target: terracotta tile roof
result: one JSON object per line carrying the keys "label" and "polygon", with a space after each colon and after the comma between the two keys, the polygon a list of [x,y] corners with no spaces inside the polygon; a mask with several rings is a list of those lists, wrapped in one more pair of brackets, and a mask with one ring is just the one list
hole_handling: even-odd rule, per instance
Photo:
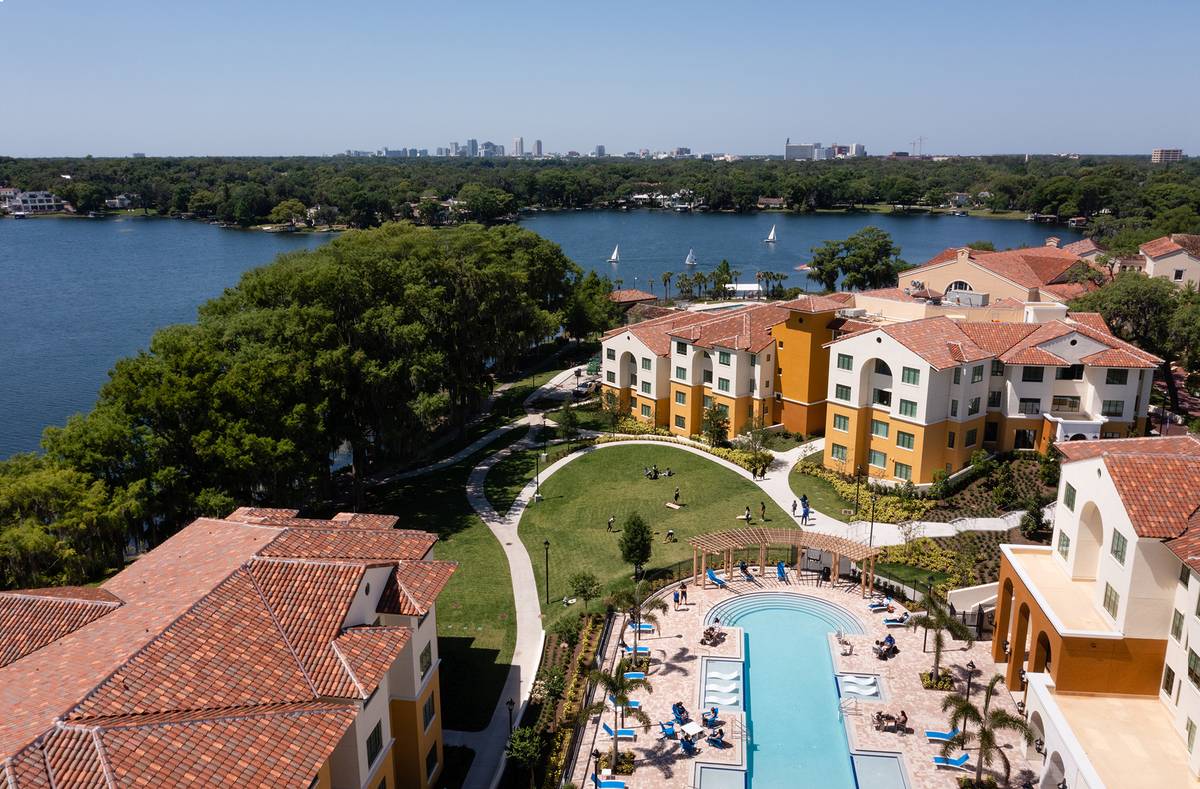
{"label": "terracotta tile roof", "polygon": [[1172,240],[1194,257],[1200,257],[1200,234],[1182,234],[1180,233],[1171,235]]}
{"label": "terracotta tile roof", "polygon": [[826,327],[840,334],[838,339],[847,336],[876,328],[876,324],[865,321],[850,318],[836,317],[829,322]]}
{"label": "terracotta tile roof", "polygon": [[998,356],[1037,330],[1038,324],[1007,322],[960,322],[959,326],[974,342],[992,354]]}
{"label": "terracotta tile roof", "polygon": [[944,294],[932,289],[924,288],[917,290],[909,288],[893,287],[895,288],[881,288],[860,292],[862,296],[905,302],[915,302],[919,299],[928,301],[942,298]]}
{"label": "terracotta tile roof", "polygon": [[81,587],[65,587],[58,589],[36,589],[0,593],[0,667],[7,665],[112,612],[121,604],[119,599],[102,589]]}
{"label": "terracotta tile roof", "polygon": [[853,303],[855,294],[852,292],[841,291],[828,294],[824,297],[844,305]]}
{"label": "terracotta tile roof", "polygon": [[1007,364],[1050,366],[1067,366],[1072,362],[1037,346],[1075,332],[1106,346],[1107,350],[1098,352],[1082,359],[1083,363],[1093,363],[1099,366],[1117,366],[1137,368],[1154,367],[1161,363],[1160,359],[1114,336],[1106,330],[1094,328],[1095,314],[1084,313],[1085,320],[1054,320],[1039,324],[993,323],[962,323],[963,330]]}
{"label": "terracotta tile roof", "polygon": [[457,563],[442,561],[402,561],[389,578],[378,603],[377,612],[410,616],[423,616],[429,611],[457,568]]}
{"label": "terracotta tile roof", "polygon": [[1174,538],[1185,534],[1200,502],[1200,458],[1193,456],[1114,454],[1106,453],[1102,456],[1135,531],[1140,537],[1161,538]]}
{"label": "terracotta tile roof", "polygon": [[962,363],[988,358],[992,355],[976,344],[954,321],[942,316],[877,327],[882,331],[922,358],[936,369],[947,369]]}
{"label": "terracotta tile roof", "polygon": [[725,348],[755,352],[761,351],[775,341],[770,330],[787,319],[790,310],[772,304],[759,304],[723,313],[723,315],[704,322],[694,324],[671,331],[671,336],[682,339],[702,348]]}
{"label": "terracotta tile roof", "polygon": [[1040,290],[1051,294],[1061,301],[1069,301],[1082,295],[1098,288],[1096,284],[1090,281],[1084,282],[1062,283],[1049,284],[1042,286]]}
{"label": "terracotta tile roof", "polygon": [[1072,312],[1068,311],[1066,316],[1074,321],[1106,335],[1113,336],[1101,313],[1091,312]]}
{"label": "terracotta tile roof", "polygon": [[223,520],[247,523],[262,523],[266,521],[290,518],[297,516],[300,511],[295,509],[238,507]]}
{"label": "terracotta tile roof", "polygon": [[611,291],[607,296],[610,300],[619,304],[634,303],[645,301],[656,301],[657,297],[650,293],[636,289],[623,289]]}
{"label": "terracotta tile roof", "polygon": [[1200,438],[1190,435],[1176,435],[1163,437],[1144,437],[1066,442],[1055,444],[1055,448],[1064,456],[1066,463],[1095,457],[1104,454],[1163,455],[1200,457]]}
{"label": "terracotta tile roof", "polygon": [[[1066,249],[1048,246],[1040,246],[995,252],[966,249],[967,259],[975,264],[1026,288],[1041,288],[1053,282],[1080,259],[1078,255]],[[920,278],[920,272],[926,267],[956,260],[959,255],[959,248],[950,248],[942,251],[920,267],[903,272],[905,277]]]}
{"label": "terracotta tile roof", "polygon": [[845,303],[840,300],[818,295],[806,295],[792,300],[774,303],[775,306],[794,311],[809,313],[816,313],[834,311],[845,307]]}
{"label": "terracotta tile roof", "polygon": [[693,311],[676,311],[671,314],[612,330],[603,334],[603,339],[609,339],[628,332],[645,345],[650,351],[659,356],[666,356],[670,351],[670,332],[696,323],[712,320],[712,315]]}
{"label": "terracotta tile roof", "polygon": [[335,529],[287,529],[276,539],[258,552],[259,556],[314,559],[411,560],[424,558],[437,541],[437,536],[428,532],[405,530],[387,530],[339,528]]}
{"label": "terracotta tile roof", "polygon": [[410,639],[411,631],[404,627],[355,627],[346,629],[333,642],[333,649],[342,660],[345,667],[364,698],[368,697],[379,685]]}
{"label": "terracotta tile roof", "polygon": [[1087,238],[1061,246],[1062,250],[1081,257],[1090,253],[1103,251],[1092,239]]}
{"label": "terracotta tile roof", "polygon": [[71,727],[59,727],[41,746],[53,786],[86,789],[107,789],[110,785],[105,774],[104,759],[92,732]]}
{"label": "terracotta tile roof", "polygon": [[350,527],[368,529],[394,529],[401,518],[396,515],[340,512],[333,516],[330,520],[335,523],[344,524]]}
{"label": "terracotta tile roof", "polygon": [[1134,368],[1145,368],[1158,365],[1147,364],[1142,356],[1123,349],[1107,349],[1081,358],[1081,361],[1088,365],[1099,367]]}
{"label": "terracotta tile roof", "polygon": [[1139,251],[1152,259],[1155,259],[1184,250],[1182,246],[1174,241],[1170,236],[1164,236],[1143,244],[1139,246]]}

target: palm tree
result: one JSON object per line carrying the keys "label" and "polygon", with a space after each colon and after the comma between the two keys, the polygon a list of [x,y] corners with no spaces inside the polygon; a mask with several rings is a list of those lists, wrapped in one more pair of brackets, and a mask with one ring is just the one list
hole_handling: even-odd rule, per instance
{"label": "palm tree", "polygon": [[968,648],[973,644],[973,634],[970,628],[952,616],[937,598],[930,594],[925,597],[926,611],[909,619],[909,626],[915,628],[925,628],[934,632],[934,661],[930,678],[935,684],[939,678],[941,654],[946,644],[944,634],[948,633],[953,639],[966,641]]}
{"label": "palm tree", "polygon": [[674,274],[668,271],[661,274],[661,280],[664,287],[664,299],[669,301],[669,286]]}
{"label": "palm tree", "polygon": [[1003,766],[1005,785],[1009,783],[1011,764],[996,736],[1003,730],[1019,734],[1027,745],[1033,741],[1033,731],[1023,718],[1014,715],[1002,709],[991,709],[991,703],[996,687],[1003,679],[1002,675],[996,674],[985,688],[983,706],[978,707],[962,694],[953,694],[942,700],[942,711],[950,713],[950,727],[962,729],[959,735],[944,744],[942,754],[947,757],[956,749],[965,749],[970,742],[978,742],[978,753],[975,763],[975,786],[982,786],[983,769],[999,760]]}
{"label": "palm tree", "polygon": [[623,589],[615,594],[612,599],[612,605],[616,609],[625,611],[634,626],[634,651],[635,659],[640,633],[640,625],[644,622],[657,626],[659,622],[657,614],[667,612],[666,602],[657,596],[641,600],[639,592],[640,583],[636,583],[632,588]]}
{"label": "palm tree", "polygon": [[[601,700],[584,709],[580,715],[585,716],[602,714],[607,710],[610,697],[613,701],[612,710],[614,715],[612,728],[615,734],[620,726],[619,713],[624,708],[624,715],[631,717],[647,729],[651,726],[651,720],[641,707],[629,708],[630,694],[636,691],[654,692],[647,679],[632,679],[625,676],[632,666],[622,657],[614,667],[611,673],[598,669],[591,671],[589,676],[603,691]],[[610,768],[615,771],[619,756],[619,738],[613,736],[612,751]]]}

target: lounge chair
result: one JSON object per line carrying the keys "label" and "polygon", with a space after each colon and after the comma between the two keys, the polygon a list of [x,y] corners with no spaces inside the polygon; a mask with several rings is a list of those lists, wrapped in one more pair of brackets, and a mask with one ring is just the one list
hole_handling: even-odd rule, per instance
{"label": "lounge chair", "polygon": [[608,698],[611,703],[615,706],[623,706],[629,709],[639,709],[641,706],[641,702],[636,700],[627,700],[624,705],[619,705],[615,696],[610,694]]}
{"label": "lounge chair", "polygon": [[841,677],[843,684],[848,683],[861,686],[874,686],[877,681],[877,677],[873,676],[843,675]]}
{"label": "lounge chair", "polygon": [[952,759],[942,756],[933,756],[932,760],[935,766],[966,771],[975,769],[967,764],[970,755],[966,753],[962,753],[959,757]]}
{"label": "lounge chair", "polygon": [[925,730],[925,735],[930,742],[946,742],[952,740],[960,734],[960,730],[956,727],[948,732],[941,732],[929,730]]}
{"label": "lounge chair", "polygon": [[784,562],[778,562],[776,567],[777,573],[777,579],[782,582],[787,582],[787,577]]}
{"label": "lounge chair", "polygon": [[741,679],[741,672],[711,672],[707,675],[709,679],[728,680]]}
{"label": "lounge chair", "polygon": [[874,696],[878,695],[878,688],[874,686],[867,687],[863,687],[851,684],[842,685],[841,691],[844,693],[863,696]]}
{"label": "lounge chair", "polygon": [[680,741],[681,747],[685,754],[690,755],[694,755],[698,752],[695,743],[686,739]]}
{"label": "lounge chair", "polygon": [[646,672],[635,671],[633,672],[625,672],[623,675],[625,679],[636,680],[646,680]]}
{"label": "lounge chair", "polygon": [[630,621],[627,626],[631,629],[636,629],[640,632],[645,633],[654,631],[654,625],[650,623],[637,623]]}
{"label": "lounge chair", "polygon": [[608,778],[602,779],[594,773],[591,776],[596,789],[627,789],[627,785],[624,781]]}
{"label": "lounge chair", "polygon": [[873,599],[867,603],[868,609],[874,612],[878,612],[884,610],[893,603],[892,602],[890,597],[883,600]]}
{"label": "lounge chair", "polygon": [[710,705],[721,705],[736,706],[738,702],[738,697],[726,694],[712,693],[707,693],[705,698],[704,703]]}
{"label": "lounge chair", "polygon": [[708,568],[706,571],[706,577],[719,588],[727,588],[726,582],[717,577],[712,568]]}
{"label": "lounge chair", "polygon": [[731,693],[739,691],[739,684],[735,683],[710,683],[705,687],[709,691],[723,693]]}
{"label": "lounge chair", "polygon": [[[650,653],[650,647],[640,645],[636,647],[636,654],[639,656],[648,656]],[[622,648],[626,655],[630,655],[634,653],[634,648],[627,645]]]}
{"label": "lounge chair", "polygon": [[659,724],[661,731],[661,735],[660,739],[673,739],[676,737],[675,726],[675,721],[670,722],[660,722]]}
{"label": "lounge chair", "polygon": [[602,729],[610,738],[614,737],[618,739],[636,739],[636,734],[633,729],[625,728],[618,728],[615,734],[612,729],[607,723],[602,723]]}
{"label": "lounge chair", "polygon": [[905,626],[911,615],[906,611],[903,615],[897,618],[884,618],[883,623],[888,627],[901,627]]}

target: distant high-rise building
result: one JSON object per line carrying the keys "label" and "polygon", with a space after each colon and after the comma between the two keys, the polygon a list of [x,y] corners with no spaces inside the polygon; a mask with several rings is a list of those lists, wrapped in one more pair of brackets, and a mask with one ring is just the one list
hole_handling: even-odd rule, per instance
{"label": "distant high-rise building", "polygon": [[805,144],[791,144],[789,139],[785,144],[785,149],[784,156],[785,160],[810,160],[814,158],[815,151],[821,147],[820,142]]}
{"label": "distant high-rise building", "polygon": [[450,156],[460,156],[460,147],[459,143],[455,141],[450,143]]}
{"label": "distant high-rise building", "polygon": [[146,154],[142,152],[135,152],[131,154],[132,158],[146,158]]}
{"label": "distant high-rise building", "polygon": [[675,158],[687,158],[691,157],[692,153],[691,149],[687,147],[676,147],[672,153]]}
{"label": "distant high-rise building", "polygon": [[511,151],[511,155],[515,157],[524,157],[524,146],[523,137],[517,136],[519,137],[514,138]]}
{"label": "distant high-rise building", "polygon": [[533,156],[539,158],[543,156],[543,147],[542,140],[536,139],[533,145]]}
{"label": "distant high-rise building", "polygon": [[865,145],[856,143],[850,145],[849,156],[853,158],[864,157],[867,155]]}
{"label": "distant high-rise building", "polygon": [[1151,163],[1159,163],[1178,162],[1183,160],[1183,153],[1182,149],[1153,149],[1151,156]]}
{"label": "distant high-rise building", "polygon": [[606,150],[604,145],[596,145],[593,154],[596,157],[602,157],[606,156]]}
{"label": "distant high-rise building", "polygon": [[470,157],[475,157],[479,155],[479,145],[477,139],[472,138],[467,140],[467,155]]}

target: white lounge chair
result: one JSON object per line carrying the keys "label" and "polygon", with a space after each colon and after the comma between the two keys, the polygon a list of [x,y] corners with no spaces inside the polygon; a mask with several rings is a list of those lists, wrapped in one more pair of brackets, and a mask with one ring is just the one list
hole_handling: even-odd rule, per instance
{"label": "white lounge chair", "polygon": [[717,684],[709,683],[706,688],[708,691],[722,693],[731,693],[739,690],[739,685],[735,683],[715,683]]}
{"label": "white lounge chair", "polygon": [[741,679],[742,675],[741,672],[720,672],[715,671],[707,673],[708,678],[711,679],[728,680]]}
{"label": "white lounge chair", "polygon": [[868,687],[862,687],[852,684],[842,686],[842,692],[862,696],[874,696],[878,695],[878,688],[874,686]]}
{"label": "white lounge chair", "polygon": [[874,686],[877,682],[877,677],[872,676],[842,675],[841,678],[843,683],[847,683],[865,686],[870,685]]}
{"label": "white lounge chair", "polygon": [[709,705],[714,704],[725,706],[736,705],[739,703],[739,697],[731,695],[707,693],[705,699],[704,703]]}

